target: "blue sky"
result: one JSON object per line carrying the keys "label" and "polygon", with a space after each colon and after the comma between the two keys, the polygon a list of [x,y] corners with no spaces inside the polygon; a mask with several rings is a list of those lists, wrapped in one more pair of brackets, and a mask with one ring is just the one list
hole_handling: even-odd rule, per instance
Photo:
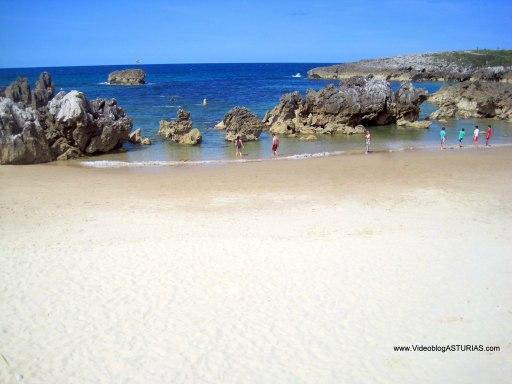
{"label": "blue sky", "polygon": [[18,67],[117,64],[130,64],[140,59],[145,63],[278,62],[339,62],[407,53],[480,48],[512,48],[512,1],[383,0],[379,1],[308,0],[254,1],[199,1],[193,0],[171,1],[94,1],[52,1],[0,0],[0,67]]}

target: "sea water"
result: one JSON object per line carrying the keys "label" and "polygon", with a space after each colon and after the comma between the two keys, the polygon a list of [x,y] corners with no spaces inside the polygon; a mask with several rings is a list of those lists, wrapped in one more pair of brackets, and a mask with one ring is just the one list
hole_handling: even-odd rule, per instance
{"label": "sea water", "polygon": [[[117,161],[110,164],[173,164],[180,161],[197,162],[215,162],[235,159],[234,144],[224,141],[224,133],[214,129],[214,125],[222,119],[225,113],[235,106],[246,106],[260,118],[277,103],[282,94],[299,90],[303,95],[309,89],[317,90],[338,81],[307,79],[307,70],[327,63],[257,63],[252,64],[192,64],[97,66],[0,69],[0,86],[6,86],[18,76],[28,77],[32,88],[40,72],[47,71],[52,75],[56,91],[80,90],[91,100],[98,97],[115,99],[133,121],[134,129],[141,128],[143,136],[151,139],[153,146],[124,145],[124,151],[95,156],[84,160],[101,161],[104,166],[110,161]],[[320,135],[317,141],[307,142],[294,138],[281,138],[280,154],[286,158],[298,158],[364,150],[364,140],[363,135]],[[372,147],[376,150],[400,150],[410,148],[433,147],[439,144],[440,123],[434,121],[430,129],[401,128],[391,125],[372,128]],[[160,139],[157,134],[160,119],[175,119],[177,108],[183,108],[191,112],[194,127],[201,131],[204,140],[197,146],[183,146]],[[512,144],[512,123],[499,121],[469,119],[465,120],[450,120],[442,125],[447,129],[448,145],[456,145],[458,130],[464,126],[466,130],[466,144],[470,144],[474,123],[484,127],[490,123],[494,128],[493,144]],[[146,84],[135,86],[108,85],[107,80],[108,74],[115,70],[134,67],[143,69],[146,74]],[[252,160],[271,158],[271,137],[263,131],[259,141],[246,143],[243,159]],[[434,93],[444,84],[438,82],[424,82],[413,84]],[[424,118],[436,108],[432,104],[423,103],[420,118]],[[393,81],[391,85],[394,90],[399,88],[399,83]],[[205,97],[208,102],[207,106],[201,105]],[[303,77],[295,76],[299,72]]]}

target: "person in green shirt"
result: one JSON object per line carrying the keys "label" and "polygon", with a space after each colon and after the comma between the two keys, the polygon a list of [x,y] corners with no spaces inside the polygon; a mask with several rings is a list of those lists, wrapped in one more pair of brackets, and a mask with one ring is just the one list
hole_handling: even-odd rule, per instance
{"label": "person in green shirt", "polygon": [[442,127],[441,132],[440,130],[441,145],[441,149],[445,149],[446,136],[446,132],[445,127]]}
{"label": "person in green shirt", "polygon": [[464,139],[465,135],[465,129],[463,128],[460,130],[459,131],[458,135],[459,147],[463,147],[462,143]]}

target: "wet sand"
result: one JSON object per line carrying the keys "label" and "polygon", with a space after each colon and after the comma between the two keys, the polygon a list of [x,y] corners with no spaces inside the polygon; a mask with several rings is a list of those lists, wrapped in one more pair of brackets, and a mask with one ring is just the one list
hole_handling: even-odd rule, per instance
{"label": "wet sand", "polygon": [[[506,383],[512,375],[512,265],[510,255],[512,232],[512,148],[486,149],[474,150],[425,151],[342,156],[294,161],[274,161],[207,166],[113,169],[89,169],[64,163],[0,167],[0,380],[4,383],[129,383],[218,383],[358,383],[393,382]],[[393,345],[480,344],[501,347],[500,352],[394,352]]]}

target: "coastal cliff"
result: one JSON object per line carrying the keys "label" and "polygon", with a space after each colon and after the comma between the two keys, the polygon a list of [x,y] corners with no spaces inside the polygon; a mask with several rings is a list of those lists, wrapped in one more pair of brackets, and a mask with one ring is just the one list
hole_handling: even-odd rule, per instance
{"label": "coastal cliff", "polygon": [[355,76],[365,76],[372,73],[377,79],[396,81],[462,81],[471,80],[506,82],[512,83],[512,50],[475,50],[471,51],[461,51],[405,55],[371,60],[367,60],[314,68],[308,71],[308,77],[314,79],[345,79]]}

